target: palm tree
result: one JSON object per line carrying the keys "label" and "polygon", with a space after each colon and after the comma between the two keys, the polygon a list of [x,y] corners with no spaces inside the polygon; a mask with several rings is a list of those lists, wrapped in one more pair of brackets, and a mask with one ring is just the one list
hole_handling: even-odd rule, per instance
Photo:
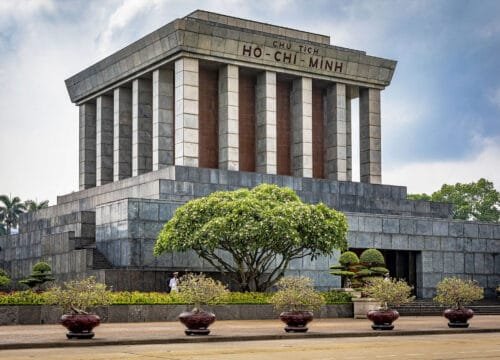
{"label": "palm tree", "polygon": [[8,235],[7,234],[7,232],[5,224],[2,222],[3,220],[0,216],[0,236]]}
{"label": "palm tree", "polygon": [[3,203],[3,206],[0,206],[0,213],[4,220],[3,221],[6,228],[7,234],[11,234],[11,229],[17,227],[19,215],[25,212],[26,208],[24,204],[19,197],[14,197],[12,198],[6,195],[0,195],[0,204]]}
{"label": "palm tree", "polygon": [[38,203],[34,200],[26,200],[25,203],[26,208],[28,212],[34,212],[38,210],[43,209],[48,207],[49,202],[48,200],[42,201]]}

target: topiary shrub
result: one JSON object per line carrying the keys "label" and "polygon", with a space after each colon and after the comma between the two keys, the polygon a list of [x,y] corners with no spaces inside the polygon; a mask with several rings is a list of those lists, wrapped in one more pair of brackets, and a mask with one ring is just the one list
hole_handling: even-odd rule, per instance
{"label": "topiary shrub", "polygon": [[355,276],[358,264],[359,264],[359,258],[354,252],[350,251],[344,251],[339,258],[339,264],[330,267],[330,272],[332,275],[341,276],[344,280],[344,286],[349,289],[352,286],[351,279]]}
{"label": "topiary shrub", "polygon": [[356,254],[357,253],[355,253],[351,251],[347,251],[343,253],[342,253],[339,259],[339,263],[342,265],[348,266],[352,264],[357,264],[361,261],[360,260]]}
{"label": "topiary shrub", "polygon": [[38,273],[50,273],[51,271],[51,266],[46,262],[38,262],[33,266],[32,271]]}
{"label": "topiary shrub", "polygon": [[42,285],[46,283],[54,280],[54,277],[52,276],[51,267],[48,263],[44,262],[39,262],[34,265],[32,269],[32,273],[26,278],[18,282],[25,285],[26,285],[32,289],[41,290]]}
{"label": "topiary shrub", "polygon": [[366,266],[373,267],[381,266],[385,266],[385,260],[383,255],[379,250],[372,248],[364,250],[359,258],[360,262]]}

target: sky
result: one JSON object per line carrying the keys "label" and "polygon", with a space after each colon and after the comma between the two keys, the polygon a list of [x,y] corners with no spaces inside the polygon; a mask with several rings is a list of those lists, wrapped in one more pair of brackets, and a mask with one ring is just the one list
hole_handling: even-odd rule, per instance
{"label": "sky", "polygon": [[[405,1],[367,0],[363,1],[221,0],[60,0],[0,0],[0,194],[11,194],[26,199],[49,200],[54,205],[56,196],[78,190],[78,109],[70,101],[63,81],[69,77],[167,23],[197,9],[201,9],[327,35],[331,36],[331,44],[365,51],[370,55],[397,60],[398,64],[391,85],[382,92],[382,161],[383,183],[408,186],[408,193],[432,193],[444,183],[471,182],[483,177],[493,181],[496,188],[500,190],[500,20],[500,1],[433,0]],[[355,180],[359,180],[358,153],[354,150]],[[353,145],[358,144],[355,120]],[[357,119],[357,111],[353,111],[353,119]]]}

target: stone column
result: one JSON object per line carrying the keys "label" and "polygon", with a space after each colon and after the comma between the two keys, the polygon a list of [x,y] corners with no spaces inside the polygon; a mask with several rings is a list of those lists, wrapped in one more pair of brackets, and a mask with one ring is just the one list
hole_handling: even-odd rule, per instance
{"label": "stone column", "polygon": [[113,158],[113,178],[115,182],[132,176],[132,92],[130,88],[125,88],[121,87],[114,90],[114,138],[113,145],[114,149]]}
{"label": "stone column", "polygon": [[277,141],[276,95],[276,72],[265,71],[257,76],[256,93],[256,171],[262,173],[273,174],[277,174]]}
{"label": "stone column", "polygon": [[132,176],[136,176],[148,172],[152,171],[152,82],[148,79],[135,79],[132,83]]}
{"label": "stone column", "polygon": [[225,65],[219,72],[219,104],[218,108],[219,112],[219,169],[223,169],[239,171],[239,125],[238,121],[239,111],[239,70],[237,66],[233,65]]}
{"label": "stone column", "polygon": [[360,133],[360,178],[361,182],[373,183],[380,184],[382,180],[381,177],[381,125],[380,102],[380,90],[369,88],[360,88],[359,93],[360,94],[359,103]]}
{"label": "stone column", "polygon": [[103,95],[96,98],[96,131],[97,135],[96,144],[96,181],[98,186],[113,182],[113,119],[114,115],[113,110],[113,96]]}
{"label": "stone column", "polygon": [[325,149],[326,149],[325,168],[325,174],[328,179],[345,181],[347,178],[347,161],[346,156],[347,152],[346,148],[347,144],[346,137],[346,88],[345,84],[335,83],[327,89],[325,114],[326,114]]}
{"label": "stone column", "polygon": [[300,78],[293,81],[291,97],[291,112],[292,142],[291,146],[292,162],[292,175],[300,177],[312,177],[313,169],[312,153],[313,149],[312,144],[312,78]]}
{"label": "stone column", "polygon": [[158,170],[174,163],[174,71],[169,69],[158,69],[153,72],[153,96],[152,101],[153,111],[152,148],[153,152],[152,157],[152,165],[153,171]]}
{"label": "stone column", "polygon": [[79,106],[79,187],[81,191],[96,186],[96,107],[95,103],[85,103]]}
{"label": "stone column", "polygon": [[198,60],[190,58],[181,58],[175,62],[175,165],[198,167],[199,159],[199,73]]}
{"label": "stone column", "polygon": [[348,97],[346,97],[346,154],[347,162],[346,166],[347,180],[352,182],[352,126],[351,99]]}

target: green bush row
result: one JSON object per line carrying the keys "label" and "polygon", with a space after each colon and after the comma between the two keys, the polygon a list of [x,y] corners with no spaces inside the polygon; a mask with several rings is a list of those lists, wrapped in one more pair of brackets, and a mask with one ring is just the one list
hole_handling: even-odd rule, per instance
{"label": "green bush row", "polygon": [[[143,305],[166,304],[186,304],[180,298],[178,293],[140,292],[136,291],[132,292],[123,291],[121,292],[111,292],[112,304],[117,305],[125,305],[132,304]],[[48,304],[48,292],[37,293],[30,290],[0,294],[0,305],[41,305]],[[238,292],[231,292],[229,296],[224,302],[224,304],[269,304],[269,299],[272,294],[270,293],[248,292],[244,293]],[[342,304],[351,302],[351,298],[348,293],[332,290],[327,292],[322,292],[327,304]]]}

